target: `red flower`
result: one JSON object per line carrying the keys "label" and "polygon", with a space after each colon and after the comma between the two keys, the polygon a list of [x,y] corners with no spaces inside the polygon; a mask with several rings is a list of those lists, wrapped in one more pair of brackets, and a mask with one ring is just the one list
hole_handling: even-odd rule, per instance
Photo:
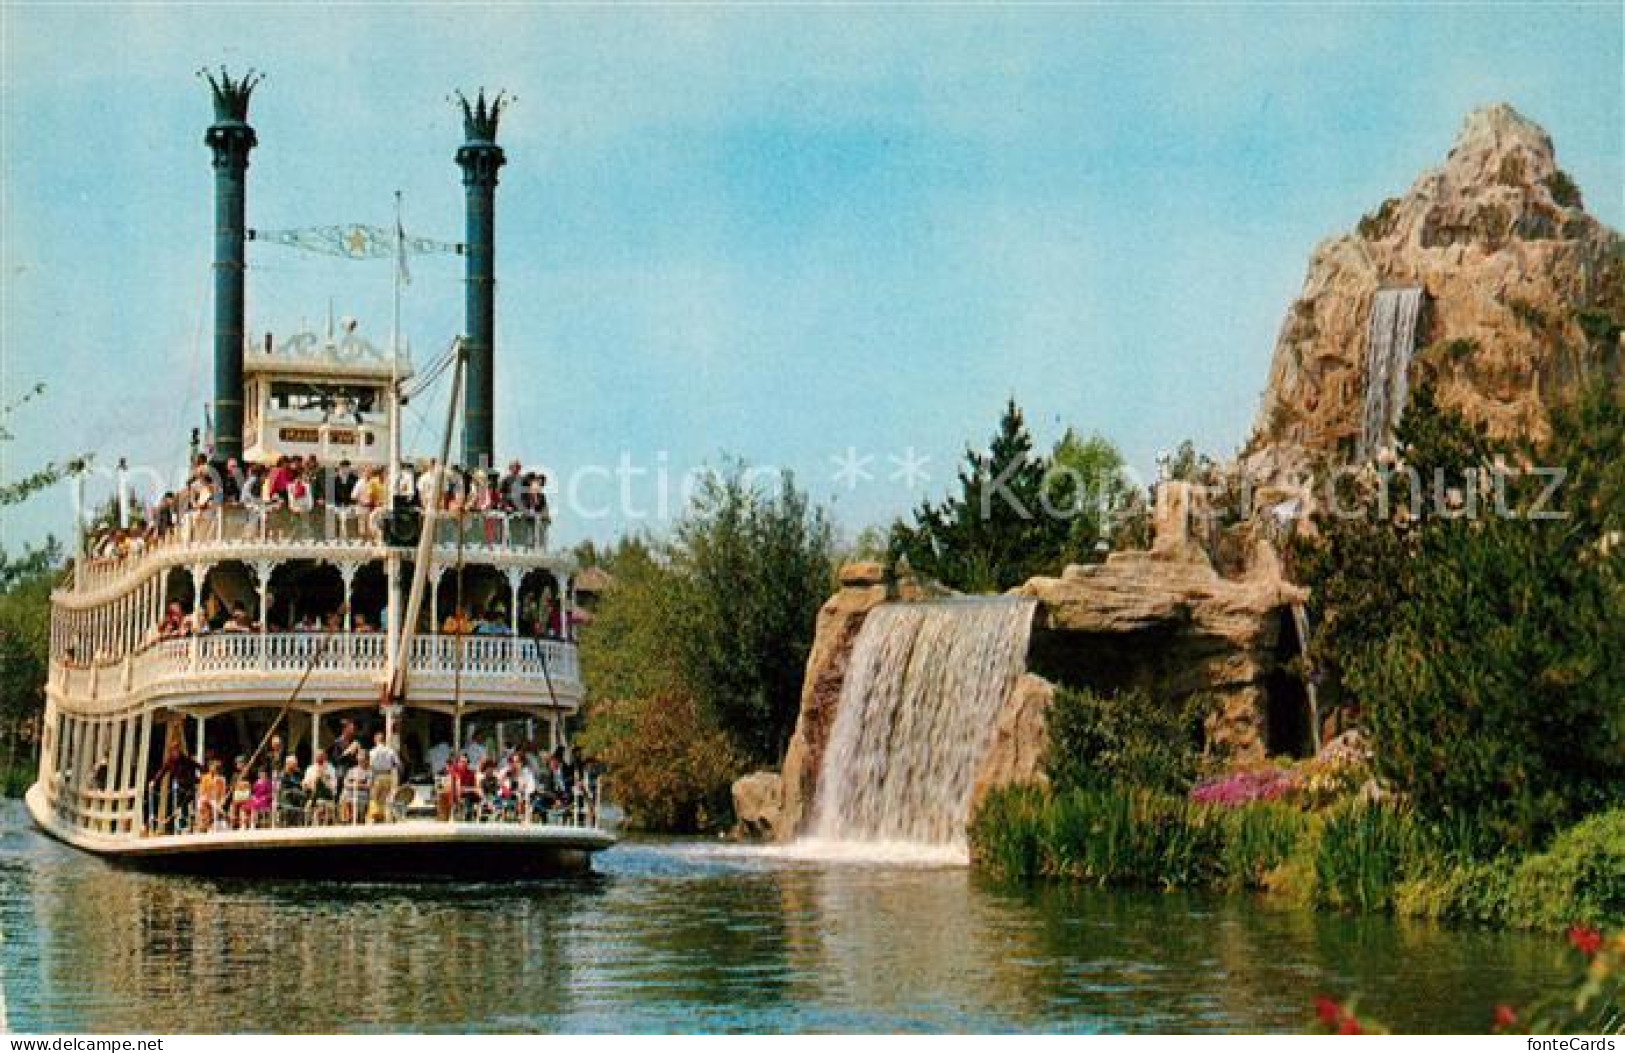
{"label": "red flower", "polygon": [[1505,1029],[1515,1026],[1517,1022],[1517,1014],[1513,1008],[1505,1004],[1498,1004],[1494,1011],[1494,1026],[1498,1029]]}
{"label": "red flower", "polygon": [[1340,1004],[1331,998],[1324,995],[1315,997],[1315,1010],[1317,1018],[1323,1023],[1329,1026],[1335,1026],[1342,1019],[1343,1010]]}
{"label": "red flower", "polygon": [[1344,1017],[1338,1027],[1338,1035],[1363,1035],[1364,1031],[1356,1017],[1351,1014]]}
{"label": "red flower", "polygon": [[1598,930],[1575,926],[1568,931],[1568,938],[1570,943],[1588,957],[1594,956],[1601,948],[1603,941],[1602,935]]}

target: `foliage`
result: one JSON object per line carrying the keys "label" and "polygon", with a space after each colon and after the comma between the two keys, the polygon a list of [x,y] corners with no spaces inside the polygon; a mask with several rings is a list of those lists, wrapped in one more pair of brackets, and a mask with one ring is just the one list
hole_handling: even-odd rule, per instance
{"label": "foliage", "polygon": [[626,810],[629,824],[642,829],[693,833],[718,827],[729,814],[730,773],[742,772],[744,764],[728,736],[713,724],[701,706],[689,695],[680,692],[614,701],[594,701],[587,726],[577,744],[604,763],[609,773],[609,794]]}
{"label": "foliage", "polygon": [[1165,479],[1211,486],[1218,482],[1219,466],[1213,458],[1199,451],[1191,440],[1186,439],[1162,462],[1162,473]]}
{"label": "foliage", "polygon": [[10,558],[0,549],[0,752],[0,767],[4,768],[5,795],[15,795],[31,778],[26,770],[35,724],[44,707],[44,687],[48,672],[50,594],[60,568],[62,551],[53,538],[40,548],[26,548],[20,558]]}
{"label": "foliage", "polygon": [[1044,513],[1046,463],[1033,453],[1034,444],[1021,411],[1011,399],[1007,405],[987,452],[966,449],[965,462],[958,474],[959,492],[936,504],[922,501],[911,525],[898,520],[891,529],[890,550],[893,559],[905,558],[912,570],[956,589],[974,592],[1002,591],[1041,571],[1059,568],[1067,528],[1064,520]]}
{"label": "foliage", "polygon": [[1047,731],[1046,775],[1059,790],[1106,788],[1120,784],[1176,793],[1188,790],[1196,778],[1206,700],[1198,697],[1182,706],[1155,703],[1142,692],[1128,691],[1118,694],[1101,694],[1085,689],[1059,688],[1046,713]]}
{"label": "foliage", "polygon": [[1109,540],[1119,513],[1130,505],[1138,492],[1124,475],[1124,459],[1115,445],[1098,433],[1085,439],[1069,427],[1052,449],[1047,483],[1050,505],[1068,520],[1062,555],[1063,562],[1076,563],[1096,561],[1096,544],[1104,539]]}
{"label": "foliage", "polygon": [[1097,435],[1085,438],[1069,428],[1047,457],[1037,452],[1020,408],[1010,399],[986,452],[968,448],[958,476],[958,491],[938,503],[922,502],[908,523],[899,519],[891,528],[888,553],[893,561],[905,559],[912,570],[958,590],[973,592],[1000,592],[1036,574],[1057,572],[1063,564],[1096,559],[1096,547],[1134,500],[1135,491],[1124,478],[1122,454],[1107,440]]}
{"label": "foliage", "polygon": [[665,645],[676,654],[685,682],[754,763],[777,763],[788,745],[798,715],[801,684],[812,641],[816,613],[827,596],[834,573],[832,531],[822,510],[814,507],[787,472],[780,477],[776,494],[752,485],[745,467],[736,464],[727,472],[709,476],[698,491],[694,507],[676,526],[671,565],[684,586],[686,630]]}
{"label": "foliage", "polygon": [[1411,865],[1422,857],[1422,842],[1410,814],[1399,807],[1352,802],[1327,812],[1314,845],[1315,900],[1324,906],[1370,913],[1384,911],[1391,905],[1393,890]]}
{"label": "foliage", "polygon": [[[23,477],[8,481],[0,480],[0,508],[19,504],[38,492],[48,488],[63,479],[81,472],[90,465],[88,456],[76,456],[62,463],[50,462]],[[14,441],[16,435],[7,424],[15,413],[46,390],[44,383],[38,383],[26,391],[20,399],[0,408],[0,442]]]}
{"label": "foliage", "polygon": [[[1390,486],[1356,494],[1361,515],[1323,518],[1320,545],[1301,558],[1322,609],[1313,649],[1316,666],[1329,676],[1328,701],[1357,702],[1373,736],[1379,773],[1409,795],[1422,819],[1439,828],[1472,831],[1480,847],[1534,848],[1555,829],[1625,799],[1625,639],[1625,548],[1604,541],[1625,526],[1625,409],[1605,386],[1591,387],[1573,406],[1554,412],[1552,440],[1540,447],[1505,448],[1438,406],[1426,385],[1417,390],[1398,432],[1405,465],[1386,479]],[[1561,466],[1567,473],[1553,509],[1561,518],[1532,518],[1547,482],[1541,475],[1495,475],[1498,462]],[[1497,491],[1513,515],[1495,509]]]}
{"label": "foliage", "polygon": [[1552,931],[1574,924],[1617,925],[1625,920],[1625,811],[1597,816],[1561,834],[1547,853],[1482,862],[1466,858],[1399,804],[1348,800],[1321,812],[1308,812],[1281,801],[1222,808],[1122,785],[1105,789],[1059,789],[1037,786],[1005,787],[987,794],[969,825],[973,860],[980,869],[1003,879],[1057,878],[1157,888],[1175,887],[1262,890],[1283,901],[1353,912],[1376,912]]}
{"label": "foliage", "polygon": [[[646,798],[620,800],[647,829],[670,829],[671,820],[691,825],[699,814],[714,822],[725,813],[728,784],[750,766],[776,763],[793,730],[817,609],[827,595],[833,575],[831,532],[826,520],[786,474],[774,492],[753,484],[743,464],[706,480],[668,543],[635,537],[588,553],[614,580],[580,637],[581,661],[590,698],[583,741],[610,763],[616,794],[668,783],[674,758],[657,741],[643,742],[654,699],[679,700],[689,731],[704,741],[717,736],[728,748],[695,745],[709,760],[688,770],[690,806],[667,809]],[[655,731],[673,731],[677,717],[667,713]]]}

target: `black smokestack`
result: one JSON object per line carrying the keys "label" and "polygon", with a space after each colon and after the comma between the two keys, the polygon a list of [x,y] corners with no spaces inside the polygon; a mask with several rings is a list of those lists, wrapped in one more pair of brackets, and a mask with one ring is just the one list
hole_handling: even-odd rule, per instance
{"label": "black smokestack", "polygon": [[494,441],[494,203],[499,169],[505,162],[505,154],[496,141],[499,117],[508,100],[501,92],[488,101],[482,88],[473,104],[459,92],[458,97],[463,112],[465,141],[456,153],[456,163],[463,169],[466,207],[465,261],[466,369],[463,464],[467,467],[488,466],[492,464]]}
{"label": "black smokestack", "polygon": [[246,175],[250,152],[257,144],[256,134],[247,122],[250,96],[262,78],[252,70],[235,81],[223,67],[218,74],[202,73],[212,88],[215,120],[206,132],[205,142],[212,150],[215,175],[215,242],[214,275],[215,339],[214,454],[218,461],[242,455]]}

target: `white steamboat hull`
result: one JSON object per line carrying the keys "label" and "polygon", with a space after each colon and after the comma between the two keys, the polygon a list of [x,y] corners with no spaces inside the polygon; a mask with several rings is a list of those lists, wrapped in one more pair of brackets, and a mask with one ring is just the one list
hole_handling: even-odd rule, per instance
{"label": "white steamboat hull", "polygon": [[24,798],[31,817],[44,832],[67,844],[117,864],[151,870],[225,876],[331,878],[361,878],[369,880],[407,880],[453,878],[496,880],[579,872],[589,869],[591,854],[615,845],[616,836],[600,828],[541,824],[454,822],[415,820],[369,825],[346,825],[145,836],[98,834],[61,823],[51,812],[41,787],[35,784]]}

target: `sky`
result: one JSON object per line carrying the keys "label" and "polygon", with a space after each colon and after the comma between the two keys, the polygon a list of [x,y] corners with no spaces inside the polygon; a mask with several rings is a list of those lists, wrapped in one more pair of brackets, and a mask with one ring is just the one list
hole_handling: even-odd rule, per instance
{"label": "sky", "polygon": [[[1311,249],[1441,162],[1469,109],[1505,100],[1546,128],[1594,214],[1619,229],[1625,209],[1625,7],[1604,5],[811,6],[250,5],[6,6],[0,9],[0,406],[42,381],[47,393],[9,415],[0,480],[81,452],[174,473],[212,389],[209,282],[213,180],[202,136],[212,114],[199,66],[266,70],[250,112],[260,140],[249,174],[248,223],[264,230],[390,220],[399,189],[409,233],[451,241],[461,238],[460,120],[447,95],[485,85],[515,94],[499,135],[509,158],[498,193],[497,450],[550,470],[560,541],[661,526],[658,468],[671,476],[667,510],[679,504],[681,473],[727,456],[792,470],[849,535],[944,493],[967,443],[986,445],[1006,398],[1016,398],[1042,446],[1070,427],[1107,436],[1149,477],[1157,453],[1188,437],[1214,454],[1232,454],[1250,432],[1282,315],[1300,288]],[[386,343],[393,279],[389,261],[349,262],[251,244],[248,331],[324,329],[330,308]],[[420,364],[463,328],[460,259],[416,257],[402,317]],[[64,487],[3,514],[0,542],[11,549],[72,528],[72,499]],[[443,384],[408,412],[408,446],[427,453],[443,416]],[[613,472],[632,466],[627,502]]]}

